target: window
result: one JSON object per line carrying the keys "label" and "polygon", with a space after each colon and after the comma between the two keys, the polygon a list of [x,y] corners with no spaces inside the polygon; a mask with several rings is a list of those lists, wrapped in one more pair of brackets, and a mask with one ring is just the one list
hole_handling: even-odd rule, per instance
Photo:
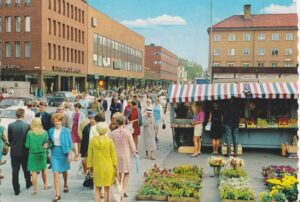
{"label": "window", "polygon": [[84,23],[84,11],[82,11],[82,23]]}
{"label": "window", "polygon": [[67,40],[69,40],[69,26],[67,24]]}
{"label": "window", "polygon": [[65,0],[63,0],[62,6],[63,10],[63,15],[65,15],[66,14],[65,9],[66,11],[65,7],[66,5]]}
{"label": "window", "polygon": [[78,64],[81,64],[81,52],[79,50],[77,56],[78,60]]}
{"label": "window", "polygon": [[235,49],[231,48],[229,48],[228,51],[228,56],[234,56],[235,54]]}
{"label": "window", "polygon": [[73,27],[71,27],[71,41],[73,41],[73,31],[74,31]]}
{"label": "window", "polygon": [[20,56],[21,58],[21,43],[19,42],[15,42],[15,57],[19,58]]}
{"label": "window", "polygon": [[61,37],[61,24],[62,23],[58,22],[58,36]]}
{"label": "window", "polygon": [[63,24],[62,27],[63,38],[65,38],[65,24]]}
{"label": "window", "polygon": [[214,49],[214,56],[219,56],[220,54],[220,49]]}
{"label": "window", "polygon": [[213,67],[219,67],[221,65],[218,63],[213,63]]}
{"label": "window", "polygon": [[0,40],[0,60],[2,57],[2,42]]}
{"label": "window", "polygon": [[74,53],[74,60],[76,64],[77,62],[77,50],[75,48]]}
{"label": "window", "polygon": [[30,32],[31,28],[30,16],[25,16],[25,32]]}
{"label": "window", "polygon": [[234,67],[234,63],[228,63],[227,66],[230,67]]}
{"label": "window", "polygon": [[69,52],[70,52],[68,47],[67,50],[67,62],[69,62]]}
{"label": "window", "polygon": [[6,7],[10,7],[11,5],[11,0],[6,0]]}
{"label": "window", "polygon": [[16,17],[15,18],[16,32],[20,32],[21,30],[21,17],[18,16]]}
{"label": "window", "polygon": [[286,33],[286,40],[290,41],[293,40],[293,33]]}
{"label": "window", "polygon": [[5,44],[6,56],[7,57],[11,57],[11,46],[10,42],[6,42]]}
{"label": "window", "polygon": [[277,48],[272,48],[272,56],[277,56],[279,53],[279,49]]}
{"label": "window", "polygon": [[249,63],[244,63],[241,65],[245,68],[249,67],[250,66]]}
{"label": "window", "polygon": [[245,34],[243,36],[243,41],[250,41],[250,37],[251,38],[249,33]]}
{"label": "window", "polygon": [[289,48],[285,50],[285,55],[288,56],[292,56],[293,54],[293,49],[291,48]]}
{"label": "window", "polygon": [[214,37],[214,41],[221,41],[221,35],[219,34],[215,34]]}
{"label": "window", "polygon": [[77,21],[77,7],[75,7],[75,21]]}
{"label": "window", "polygon": [[75,42],[77,42],[77,29],[75,28],[74,32],[75,30]]}
{"label": "window", "polygon": [[0,15],[0,32],[2,32],[2,17]]}
{"label": "window", "polygon": [[78,42],[81,43],[81,30],[78,30]]}
{"label": "window", "polygon": [[15,6],[18,7],[21,5],[21,0],[16,0],[15,2]]}
{"label": "window", "polygon": [[25,0],[25,6],[30,6],[30,4],[31,0]]}
{"label": "window", "polygon": [[84,30],[82,33],[82,43],[84,43]]}
{"label": "window", "polygon": [[293,67],[293,63],[291,62],[285,62],[284,66],[287,67]]}
{"label": "window", "polygon": [[228,41],[235,41],[235,34],[229,34],[228,37]]}
{"label": "window", "polygon": [[259,48],[258,51],[258,55],[262,56],[265,55],[265,49],[263,48]]}
{"label": "window", "polygon": [[58,45],[58,59],[60,62],[61,58],[61,47],[62,46]]}
{"label": "window", "polygon": [[67,5],[67,17],[71,16],[69,15],[70,13],[70,7],[68,2]]}
{"label": "window", "polygon": [[30,57],[31,55],[31,47],[30,42],[25,42],[25,57]]}
{"label": "window", "polygon": [[51,32],[51,20],[52,19],[48,18],[48,33],[50,36]]}
{"label": "window", "polygon": [[48,59],[51,59],[51,45],[52,44],[48,43]]}
{"label": "window", "polygon": [[264,63],[260,62],[258,63],[258,67],[264,67]]}
{"label": "window", "polygon": [[272,40],[277,41],[279,40],[279,33],[272,33]]}
{"label": "window", "polygon": [[56,35],[56,21],[53,21],[53,31],[55,37]]}
{"label": "window", "polygon": [[63,56],[62,60],[65,61],[65,47],[62,47],[62,50]]}
{"label": "window", "polygon": [[61,0],[58,0],[58,12],[60,15],[61,11]]}
{"label": "window", "polygon": [[249,48],[244,48],[243,51],[243,55],[249,55],[249,51],[250,53]]}
{"label": "window", "polygon": [[78,9],[78,21],[81,22],[81,9]]}
{"label": "window", "polygon": [[272,67],[274,68],[278,66],[278,63],[272,63]]}
{"label": "window", "polygon": [[260,32],[258,35],[258,40],[263,41],[261,40],[265,40],[265,33],[264,32]]}
{"label": "window", "polygon": [[6,19],[6,32],[11,32],[11,17],[5,17]]}
{"label": "window", "polygon": [[73,14],[74,11],[74,8],[72,4],[71,7],[71,18],[72,20],[74,16],[74,12]]}
{"label": "window", "polygon": [[71,61],[73,64],[73,49],[71,49]]}
{"label": "window", "polygon": [[52,0],[48,0],[48,9],[52,10],[51,9],[51,4]]}
{"label": "window", "polygon": [[56,60],[56,46],[57,45],[53,44],[53,59]]}
{"label": "window", "polygon": [[82,51],[82,64],[84,64],[84,51]]}

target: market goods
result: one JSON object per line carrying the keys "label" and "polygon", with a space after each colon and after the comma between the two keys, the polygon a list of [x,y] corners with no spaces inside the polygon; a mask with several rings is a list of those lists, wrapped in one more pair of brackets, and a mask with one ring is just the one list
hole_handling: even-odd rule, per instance
{"label": "market goods", "polygon": [[288,174],[297,177],[298,169],[296,169],[290,166],[280,165],[281,166],[275,165],[270,165],[272,166],[264,167],[262,169],[262,176],[264,177],[265,181],[265,183],[268,179],[275,178],[279,179],[283,177],[284,174]]}
{"label": "market goods", "polygon": [[224,166],[226,162],[224,158],[221,156],[212,156],[208,158],[208,164],[212,167],[222,167]]}
{"label": "market goods", "polygon": [[238,157],[230,157],[228,161],[228,165],[230,166],[234,169],[240,168],[244,166],[244,160]]}
{"label": "market goods", "polygon": [[255,119],[248,119],[247,122],[247,128],[257,128],[257,120]]}
{"label": "market goods", "polygon": [[257,121],[257,126],[260,128],[267,128],[268,127],[268,123],[266,119],[264,119],[258,118]]}
{"label": "market goods", "polygon": [[221,179],[232,178],[238,178],[242,177],[246,178],[247,176],[247,174],[245,170],[241,168],[236,168],[238,169],[226,169],[222,171],[221,171],[220,175]]}
{"label": "market goods", "polygon": [[279,192],[269,192],[271,193],[261,192],[259,198],[259,202],[275,202],[273,201],[280,202],[288,202],[287,198],[286,197],[283,193]]}

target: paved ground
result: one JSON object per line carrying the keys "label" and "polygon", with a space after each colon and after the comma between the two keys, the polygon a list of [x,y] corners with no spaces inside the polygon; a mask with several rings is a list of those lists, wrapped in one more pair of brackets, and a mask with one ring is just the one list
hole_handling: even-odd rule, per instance
{"label": "paved ground", "polygon": [[[139,147],[139,152],[141,156],[141,170],[139,175],[135,173],[134,163],[130,177],[128,189],[129,196],[126,200],[126,202],[130,202],[135,201],[134,196],[143,183],[143,173],[152,167],[156,163],[162,167],[171,168],[175,166],[187,164],[194,164],[204,168],[204,179],[202,185],[201,201],[206,202],[216,202],[220,201],[218,197],[218,190],[217,186],[218,180],[216,177],[211,177],[212,173],[212,169],[208,166],[207,161],[210,150],[205,151],[201,156],[194,158],[186,154],[179,154],[173,151],[173,147],[171,131],[169,128],[165,130],[161,130],[160,137],[160,147],[156,154],[157,160],[153,161],[144,159],[144,153]],[[265,189],[260,172],[261,172],[261,167],[273,164],[278,164],[291,165],[296,167],[298,160],[284,158],[280,156],[280,151],[260,150],[251,150],[249,151],[245,151],[243,155],[246,165],[245,167],[249,175],[250,181],[257,194]],[[50,190],[45,191],[40,188],[38,194],[34,196],[31,195],[32,190],[26,190],[22,172],[20,172],[20,176],[21,192],[19,196],[14,196],[14,195],[11,183],[11,170],[9,158],[5,157],[8,162],[3,166],[1,168],[5,176],[5,178],[0,186],[0,202],[14,202],[18,201],[27,202],[50,202],[54,195],[54,190],[52,186]],[[72,162],[69,174],[69,182],[70,192],[62,195],[62,201],[76,202],[83,201],[93,201],[93,191],[82,187],[82,183],[84,179],[78,172],[79,162]],[[50,185],[53,185],[53,176],[51,171],[49,169],[48,177]],[[41,177],[39,176],[38,186],[42,187]],[[140,143],[142,143],[142,136],[140,139]]]}

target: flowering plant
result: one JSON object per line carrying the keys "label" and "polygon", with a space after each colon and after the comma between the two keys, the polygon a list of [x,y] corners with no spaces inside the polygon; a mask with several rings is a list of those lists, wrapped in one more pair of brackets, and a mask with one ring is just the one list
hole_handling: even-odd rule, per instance
{"label": "flowering plant", "polygon": [[241,168],[236,168],[238,169],[226,169],[222,171],[221,171],[220,175],[222,179],[231,178],[238,178],[242,177],[247,178],[247,174],[245,170]]}
{"label": "flowering plant", "polygon": [[226,163],[224,158],[220,156],[212,156],[208,158],[208,162],[211,167],[223,167],[225,164]]}
{"label": "flowering plant", "polygon": [[296,169],[290,166],[286,166],[282,165],[281,166],[271,165],[272,166],[264,167],[262,169],[262,175],[265,179],[265,183],[268,179],[273,178],[278,178],[278,179],[282,178],[284,174],[288,174],[296,177],[297,178],[298,169]]}
{"label": "flowering plant", "polygon": [[242,177],[240,178],[232,178],[224,180],[221,180],[219,188],[221,200],[222,199],[241,200],[254,200],[255,198],[255,193],[254,191],[250,186],[247,179]]}
{"label": "flowering plant", "polygon": [[234,169],[240,168],[244,166],[245,162],[244,164],[244,160],[238,157],[234,157],[234,158],[231,157],[228,161],[228,165],[232,167]]}
{"label": "flowering plant", "polygon": [[259,198],[259,202],[275,202],[273,201],[280,202],[288,202],[287,198],[286,197],[283,193],[276,191],[278,192],[274,191],[272,191],[269,193],[264,192],[260,193]]}

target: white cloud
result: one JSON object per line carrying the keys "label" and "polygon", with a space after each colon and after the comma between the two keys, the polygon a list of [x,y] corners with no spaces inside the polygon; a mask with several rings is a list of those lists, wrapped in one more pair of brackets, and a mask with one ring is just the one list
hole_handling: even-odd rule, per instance
{"label": "white cloud", "polygon": [[154,18],[141,19],[137,19],[132,21],[127,21],[127,20],[120,22],[123,24],[130,27],[142,27],[161,26],[169,26],[182,25],[186,25],[187,23],[184,19],[178,16],[172,16],[164,14],[164,15],[159,16]]}
{"label": "white cloud", "polygon": [[295,13],[297,12],[297,8],[296,1],[292,1],[294,2],[290,5],[288,6],[273,4],[272,4],[266,7],[261,10],[261,13],[273,14],[284,13]]}

